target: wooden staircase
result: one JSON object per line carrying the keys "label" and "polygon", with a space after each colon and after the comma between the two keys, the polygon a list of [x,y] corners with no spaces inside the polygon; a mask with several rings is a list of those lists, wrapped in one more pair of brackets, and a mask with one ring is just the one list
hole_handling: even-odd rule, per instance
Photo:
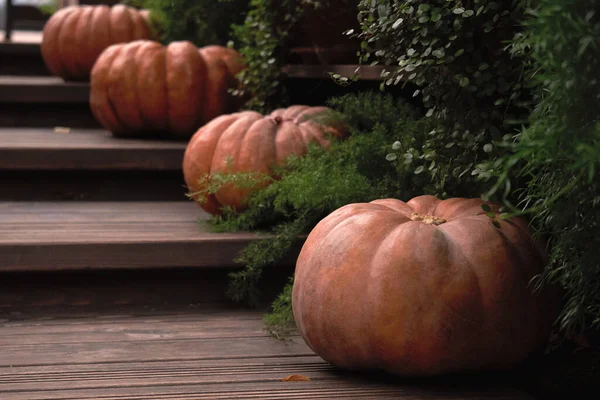
{"label": "wooden staircase", "polygon": [[[261,319],[266,308],[249,309],[231,302],[226,296],[228,273],[241,267],[233,261],[242,248],[261,237],[254,233],[218,234],[209,232],[200,222],[209,217],[185,196],[181,165],[186,143],[151,140],[116,139],[98,126],[88,107],[89,85],[65,83],[40,69],[39,44],[0,44],[0,158],[0,398],[4,400],[23,399],[276,399],[359,398],[382,399],[532,399],[528,395],[495,378],[460,379],[412,382],[378,375],[342,372],[331,367],[312,352],[296,334],[284,342],[270,337]],[[268,273],[264,304],[268,304],[293,270],[296,248],[289,258]],[[328,79],[324,69],[291,69],[294,79]],[[281,380],[292,374],[307,376],[309,381]]]}

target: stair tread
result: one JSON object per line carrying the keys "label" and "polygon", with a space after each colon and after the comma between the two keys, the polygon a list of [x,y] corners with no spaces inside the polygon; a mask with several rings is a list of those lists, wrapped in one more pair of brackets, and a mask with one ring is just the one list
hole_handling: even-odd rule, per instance
{"label": "stair tread", "polygon": [[9,76],[0,76],[0,103],[89,103],[89,96],[90,86],[88,82],[65,82],[61,78],[52,76],[21,76],[11,75]]}
{"label": "stair tread", "polygon": [[162,267],[236,267],[234,260],[240,250],[261,237],[254,232],[228,233],[211,233],[199,221],[205,220],[210,216],[194,203],[190,202],[0,202],[0,270],[53,270],[91,268],[139,268]]}
{"label": "stair tread", "polygon": [[187,143],[161,140],[135,139],[122,139],[111,136],[109,132],[99,129],[71,129],[69,133],[60,133],[50,128],[0,128],[0,170],[33,169],[75,169],[79,170],[92,169],[105,169],[180,170]]}
{"label": "stair tread", "polygon": [[0,54],[3,54],[4,51],[10,51],[13,49],[18,47],[32,49],[36,49],[39,51],[40,44],[42,40],[43,36],[43,31],[16,30],[12,31],[12,36],[10,41],[5,40],[5,32],[0,29]]}

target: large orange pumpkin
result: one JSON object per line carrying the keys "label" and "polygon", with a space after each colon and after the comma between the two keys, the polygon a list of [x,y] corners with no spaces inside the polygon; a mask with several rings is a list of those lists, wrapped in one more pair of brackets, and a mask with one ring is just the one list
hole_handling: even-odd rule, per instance
{"label": "large orange pumpkin", "polygon": [[235,76],[242,68],[239,54],[235,50],[219,46],[209,46],[199,49],[188,41],[173,42],[166,47],[154,41],[135,41],[130,43],[113,45],[103,52],[92,70],[90,101],[91,108],[97,120],[106,128],[118,136],[143,136],[159,134],[168,134],[175,137],[188,138],[201,126],[217,116],[237,109],[239,101],[227,91],[237,83]]}
{"label": "large orange pumpkin", "polygon": [[[519,363],[546,343],[556,311],[557,299],[552,289],[535,293],[530,280],[542,271],[546,257],[542,249],[533,242],[526,222],[521,219],[499,220],[500,228],[496,227],[481,208],[483,202],[478,199],[454,198],[442,201],[432,196],[419,196],[406,203],[393,199],[346,205],[323,219],[308,236],[297,261],[292,299],[294,317],[301,334],[309,346],[325,360],[337,366],[350,369],[379,369],[400,375],[423,376],[482,369],[502,369]],[[492,205],[492,210],[497,211],[498,205]]]}
{"label": "large orange pumpkin", "polygon": [[113,44],[143,39],[151,39],[152,34],[147,21],[148,13],[119,4],[111,7],[105,5],[91,6],[71,6],[63,8],[53,14],[44,27],[41,48],[41,53],[46,65],[52,74],[59,76],[66,80],[80,81],[89,79],[91,71],[96,60],[104,50]]}
{"label": "large orange pumpkin", "polygon": [[[313,107],[297,105],[284,109],[279,109],[266,116],[251,110],[218,117],[200,129],[191,139],[184,155],[183,172],[190,193],[198,193],[205,189],[211,174],[220,173],[231,174],[239,172],[271,175],[272,167],[276,165],[282,166],[290,155],[300,156],[306,153],[308,144],[314,142],[327,148],[329,144],[327,134],[343,137],[346,133],[346,126],[332,120],[328,124],[322,119],[318,122],[319,116],[326,114],[331,110],[325,107]],[[221,207],[226,205],[242,211],[247,196],[254,188],[241,188],[235,185],[228,185],[220,189],[216,194],[195,196],[202,197],[201,206],[210,213],[218,213]],[[269,183],[261,181],[261,185]]]}

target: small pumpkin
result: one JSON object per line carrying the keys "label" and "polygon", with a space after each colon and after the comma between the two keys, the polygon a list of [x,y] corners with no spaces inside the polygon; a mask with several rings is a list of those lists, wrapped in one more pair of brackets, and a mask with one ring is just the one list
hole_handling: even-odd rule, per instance
{"label": "small pumpkin", "polygon": [[[346,135],[347,127],[337,119],[324,118],[331,110],[326,107],[311,107],[303,105],[296,105],[288,108],[277,109],[267,116],[251,111],[246,111],[220,116],[198,130],[191,139],[184,154],[183,169],[185,180],[190,193],[198,193],[205,189],[210,179],[210,175],[216,173],[231,174],[240,172],[272,175],[272,165],[282,166],[290,155],[301,156],[305,154],[309,143],[315,143],[327,148],[331,142],[326,138],[328,134],[341,137]],[[243,188],[233,185],[228,185],[221,188],[217,193],[204,196],[199,202],[204,209],[213,214],[218,213],[221,207],[226,205],[238,210],[244,209],[244,201],[254,188]],[[260,187],[269,183],[262,181]]]}
{"label": "small pumpkin", "polygon": [[117,136],[153,136],[159,134],[188,139],[199,127],[219,115],[236,110],[239,101],[229,94],[228,90],[237,83],[235,76],[242,68],[240,56],[235,50],[220,46],[208,46],[199,49],[189,41],[177,41],[165,46],[153,41],[144,40],[111,46],[102,53],[92,70],[90,100],[91,109],[100,124]]}
{"label": "small pumpkin", "polygon": [[[518,218],[492,220],[481,207],[483,203],[480,199],[454,198],[442,201],[432,196],[419,196],[407,202],[393,199],[346,205],[327,216],[310,233],[297,260],[292,295],[293,314],[299,331],[309,346],[322,358],[334,365],[350,369],[378,369],[405,376],[425,376],[485,369],[500,369],[513,366],[544,346],[556,314],[557,296],[550,287],[535,293],[530,282],[544,267],[546,256],[541,248],[533,241],[526,222]],[[491,203],[491,212],[498,213],[499,206]],[[500,224],[500,229],[493,225],[494,220]]]}
{"label": "small pumpkin", "polygon": [[97,59],[105,49],[114,44],[152,38],[152,33],[147,21],[148,13],[120,4],[109,7],[105,5],[89,6],[69,6],[61,9],[52,15],[44,26],[41,47],[41,53],[47,67],[52,74],[59,76],[68,81],[89,81],[90,73]]}

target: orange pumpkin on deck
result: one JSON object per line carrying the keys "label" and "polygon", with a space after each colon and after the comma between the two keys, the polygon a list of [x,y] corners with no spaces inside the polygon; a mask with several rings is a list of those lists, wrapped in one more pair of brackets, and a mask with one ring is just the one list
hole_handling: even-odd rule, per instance
{"label": "orange pumpkin on deck", "polygon": [[119,4],[111,7],[105,5],[91,6],[71,6],[60,9],[52,15],[44,27],[41,45],[41,53],[47,67],[53,74],[61,77],[65,80],[76,81],[83,81],[88,80],[95,62],[102,52],[112,44],[152,38],[151,30],[147,22],[148,12],[139,10]]}
{"label": "orange pumpkin on deck", "polygon": [[227,91],[237,83],[235,76],[242,68],[240,56],[235,50],[219,46],[209,46],[199,49],[188,41],[171,42],[167,47],[153,41],[136,41],[131,43],[113,45],[103,52],[92,70],[90,100],[91,109],[100,124],[117,136],[153,136],[160,134],[187,139],[201,126],[217,116],[237,110],[239,101]]}
{"label": "orange pumpkin on deck", "polygon": [[[192,137],[185,152],[183,166],[184,177],[190,193],[198,193],[205,189],[212,173],[259,173],[271,176],[271,168],[275,165],[282,166],[290,155],[301,156],[305,154],[309,143],[315,143],[327,148],[329,145],[328,134],[341,137],[347,133],[347,127],[333,119],[317,122],[319,117],[332,111],[325,107],[313,107],[298,105],[283,109],[279,109],[266,116],[251,110],[218,117],[203,127]],[[204,209],[211,213],[218,213],[220,208],[225,205],[233,207],[239,211],[244,208],[244,201],[252,189],[229,185],[220,189],[217,193],[206,196],[195,196],[196,201],[200,197],[204,197],[199,202]]]}
{"label": "orange pumpkin on deck", "polygon": [[[378,369],[405,376],[422,376],[487,369],[501,369],[515,365],[546,344],[557,309],[556,292],[551,287],[535,293],[530,280],[542,272],[546,258],[542,248],[533,242],[526,222],[521,219],[498,220],[500,228],[496,227],[482,209],[480,199],[454,198],[442,201],[432,196],[420,196],[406,202],[390,199],[343,206],[325,218],[310,232],[297,261],[292,296],[293,313],[298,329],[309,346],[320,356],[336,366],[351,369]],[[492,211],[497,212],[499,206],[491,205]]]}

